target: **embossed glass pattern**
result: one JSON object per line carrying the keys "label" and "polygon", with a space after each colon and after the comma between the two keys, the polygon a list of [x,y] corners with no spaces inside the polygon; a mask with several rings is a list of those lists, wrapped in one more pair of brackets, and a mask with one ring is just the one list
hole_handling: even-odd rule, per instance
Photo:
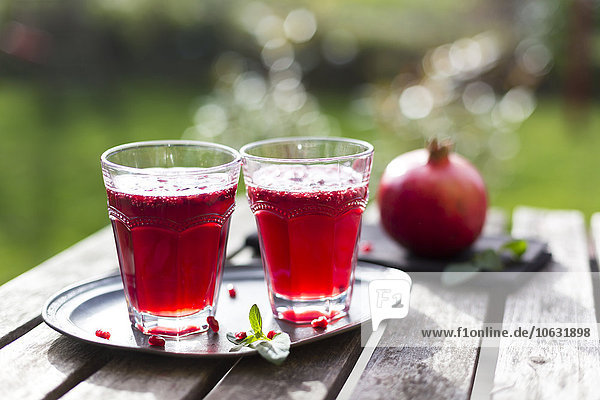
{"label": "embossed glass pattern", "polygon": [[360,230],[361,217],[368,199],[368,189],[373,153],[373,147],[365,142],[342,138],[283,138],[254,143],[244,146],[241,150],[248,199],[257,223],[263,261],[273,313],[279,318],[304,324],[322,315],[330,319],[344,316],[350,304]]}
{"label": "embossed glass pattern", "polygon": [[114,233],[122,278],[132,323],[143,332],[179,336],[206,330],[206,316],[214,312],[223,268],[230,217],[235,207],[235,194],[239,177],[240,157],[236,151],[227,147],[209,143],[180,141],[134,143],[110,149],[102,155],[102,168],[108,200],[108,210]]}

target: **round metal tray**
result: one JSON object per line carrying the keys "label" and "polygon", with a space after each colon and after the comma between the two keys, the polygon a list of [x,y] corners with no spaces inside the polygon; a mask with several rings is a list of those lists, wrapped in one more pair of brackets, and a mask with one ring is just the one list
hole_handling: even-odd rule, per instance
{"label": "round metal tray", "polygon": [[[67,287],[49,298],[43,307],[42,314],[44,321],[51,327],[59,332],[82,341],[109,347],[174,356],[193,357],[232,357],[254,354],[256,350],[245,348],[238,352],[229,352],[234,345],[226,339],[226,332],[249,331],[248,313],[252,304],[258,304],[263,320],[263,331],[280,330],[289,334],[293,346],[320,340],[356,328],[370,319],[368,300],[368,282],[374,279],[397,279],[407,276],[404,272],[384,267],[363,263],[356,267],[354,292],[350,309],[347,316],[333,321],[323,330],[317,330],[308,325],[298,325],[275,319],[272,315],[262,268],[241,266],[225,268],[216,317],[221,327],[218,333],[210,331],[177,339],[167,339],[164,348],[148,345],[148,336],[133,328],[129,320],[122,282],[118,273]],[[109,340],[94,336],[97,329],[108,331],[112,334]],[[235,286],[237,293],[235,299],[229,296],[226,287],[231,283]]]}

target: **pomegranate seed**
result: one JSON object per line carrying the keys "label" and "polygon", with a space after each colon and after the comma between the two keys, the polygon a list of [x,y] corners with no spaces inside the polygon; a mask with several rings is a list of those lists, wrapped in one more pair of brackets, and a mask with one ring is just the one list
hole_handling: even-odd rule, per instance
{"label": "pomegranate seed", "polygon": [[268,332],[267,337],[268,339],[272,340],[275,335],[277,335],[278,332],[272,330]]}
{"label": "pomegranate seed", "polygon": [[148,340],[149,345],[154,346],[160,347],[164,347],[165,345],[165,339],[164,339],[161,337],[156,335],[152,335]]}
{"label": "pomegranate seed", "polygon": [[373,246],[371,242],[367,241],[363,241],[360,243],[359,250],[362,253],[369,253],[373,250]]}
{"label": "pomegranate seed", "polygon": [[237,293],[236,294],[236,290],[232,283],[227,286],[227,287],[229,294],[229,295],[231,298],[235,298]]}
{"label": "pomegranate seed", "polygon": [[110,338],[111,335],[109,331],[105,331],[98,329],[100,330],[96,330],[95,334],[96,336],[107,340],[110,339]]}
{"label": "pomegranate seed", "polygon": [[219,324],[217,320],[216,320],[214,316],[208,316],[207,319],[208,324],[211,330],[216,333],[219,331]]}
{"label": "pomegranate seed", "polygon": [[327,327],[328,323],[328,321],[325,316],[319,316],[321,317],[312,320],[311,322],[311,326],[314,328],[319,328],[323,329]]}
{"label": "pomegranate seed", "polygon": [[242,340],[246,338],[247,336],[246,332],[242,331],[243,332],[239,332],[235,334],[235,338],[238,340]]}

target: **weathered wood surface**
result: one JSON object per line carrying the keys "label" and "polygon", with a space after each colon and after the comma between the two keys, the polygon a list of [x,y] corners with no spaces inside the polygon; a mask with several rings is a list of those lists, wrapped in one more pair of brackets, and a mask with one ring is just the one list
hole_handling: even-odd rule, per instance
{"label": "weathered wood surface", "polygon": [[41,322],[41,310],[44,303],[51,295],[64,287],[80,280],[94,277],[117,268],[116,252],[114,248],[114,241],[111,230],[107,227],[85,239],[33,269],[19,276],[0,287],[0,298],[2,302],[0,309],[0,348]]}
{"label": "weathered wood surface", "polygon": [[337,393],[345,381],[360,352],[360,331],[354,331],[341,334],[320,342],[306,345],[292,349],[289,358],[280,366],[274,366],[257,356],[244,358],[232,369],[212,392],[206,397],[211,400],[224,399],[272,399],[315,400],[333,398]]}
{"label": "weathered wood surface", "polygon": [[201,398],[205,396],[231,367],[236,360],[232,359],[215,360],[211,359],[189,359],[157,356],[142,354],[117,353],[109,363],[69,391],[62,399],[66,400],[93,399],[129,400],[146,399],[168,399]]}
{"label": "weathered wood surface", "polygon": [[[476,329],[483,326],[488,302],[488,292],[479,290],[468,291],[443,288],[439,284],[422,280],[420,274],[412,274],[413,282],[410,313],[405,319],[389,321],[386,330],[359,380],[351,398],[378,399],[388,398],[403,399],[428,399],[432,398],[465,399],[469,397],[476,368],[479,351],[479,338],[472,338],[456,341],[449,345],[440,340],[434,342],[421,338],[421,329],[454,329],[460,326]],[[487,234],[504,233],[506,217],[501,211],[493,210],[488,215],[485,230]]]}
{"label": "weathered wood surface", "polygon": [[59,334],[43,323],[33,329],[17,340],[0,349],[0,356],[2,371],[0,377],[1,399],[28,399],[57,398],[97,369],[109,360],[111,355],[99,347],[77,342]]}
{"label": "weathered wood surface", "polygon": [[600,265],[600,213],[594,213],[591,218],[591,231],[592,249],[596,262]]}
{"label": "weathered wood surface", "polygon": [[352,397],[364,399],[375,399],[392,398],[397,399],[468,398],[477,360],[479,340],[471,338],[449,346],[438,340],[435,344],[419,337],[421,329],[454,329],[459,326],[478,327],[482,326],[487,305],[487,297],[485,293],[475,294],[456,293],[418,283],[413,283],[411,298],[411,309],[406,319],[389,321],[387,328],[380,342],[380,347],[376,348],[360,379]]}
{"label": "weathered wood surface", "polygon": [[[548,211],[521,207],[514,212],[513,223],[513,237],[539,237],[548,241],[554,260],[547,268],[545,273],[539,273],[523,287],[507,297],[503,322],[504,327],[510,330],[518,327],[529,328],[534,324],[559,327],[561,323],[580,323],[590,327],[597,338],[596,322],[584,219],[581,213],[574,211]],[[494,399],[533,399],[598,398],[597,383],[600,379],[600,355],[597,341],[588,341],[573,339],[554,341],[535,339],[528,341],[518,338],[502,338],[500,344],[494,386],[490,396]]]}

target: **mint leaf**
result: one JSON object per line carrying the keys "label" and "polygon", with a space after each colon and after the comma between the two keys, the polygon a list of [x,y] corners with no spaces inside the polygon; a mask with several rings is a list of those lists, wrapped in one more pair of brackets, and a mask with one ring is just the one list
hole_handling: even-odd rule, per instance
{"label": "mint leaf", "polygon": [[469,262],[463,263],[456,263],[450,264],[446,267],[442,273],[441,278],[442,284],[448,286],[454,286],[465,282],[473,278],[480,270],[478,267]]}
{"label": "mint leaf", "polygon": [[227,332],[226,337],[229,341],[236,345],[242,342],[242,341],[237,340],[234,333],[230,332]]}
{"label": "mint leaf", "polygon": [[472,262],[477,268],[481,270],[496,271],[501,271],[505,268],[498,253],[492,249],[488,249],[481,252],[476,253],[473,257]]}
{"label": "mint leaf", "polygon": [[247,336],[243,339],[240,339],[242,340],[236,338],[234,333],[230,332],[226,333],[226,338],[231,342],[236,345],[240,345],[244,346],[254,342],[263,338],[261,337],[257,337],[252,330],[246,332]]}
{"label": "mint leaf", "polygon": [[518,239],[514,239],[505,243],[500,247],[499,251],[506,250],[512,252],[514,256],[518,259],[520,259],[526,251],[528,246],[527,241]]}
{"label": "mint leaf", "polygon": [[251,308],[249,314],[249,319],[252,330],[255,332],[255,336],[258,338],[262,336],[262,320],[258,306],[255,303]]}
{"label": "mint leaf", "polygon": [[[449,264],[444,270],[441,277],[442,283],[447,286],[454,286],[465,282],[471,279],[480,271],[493,271],[495,272],[504,270],[505,265],[501,256],[503,251],[510,251],[515,259],[520,259],[527,249],[528,244],[525,240],[511,239],[500,246],[499,250],[488,249],[475,253],[468,262]],[[505,259],[504,261],[510,261]]]}
{"label": "mint leaf", "polygon": [[282,333],[277,335],[271,340],[267,340],[261,341],[253,345],[262,357],[268,361],[276,365],[281,365],[288,356],[291,343],[288,333]]}
{"label": "mint leaf", "polygon": [[288,356],[291,343],[289,335],[284,332],[277,332],[270,340],[262,331],[262,320],[258,306],[255,303],[251,308],[249,314],[249,319],[252,329],[245,332],[247,336],[243,339],[237,339],[235,333],[229,331],[226,335],[227,339],[235,345],[228,351],[233,352],[241,350],[244,346],[252,349],[256,349],[261,356],[273,364],[280,365]]}

